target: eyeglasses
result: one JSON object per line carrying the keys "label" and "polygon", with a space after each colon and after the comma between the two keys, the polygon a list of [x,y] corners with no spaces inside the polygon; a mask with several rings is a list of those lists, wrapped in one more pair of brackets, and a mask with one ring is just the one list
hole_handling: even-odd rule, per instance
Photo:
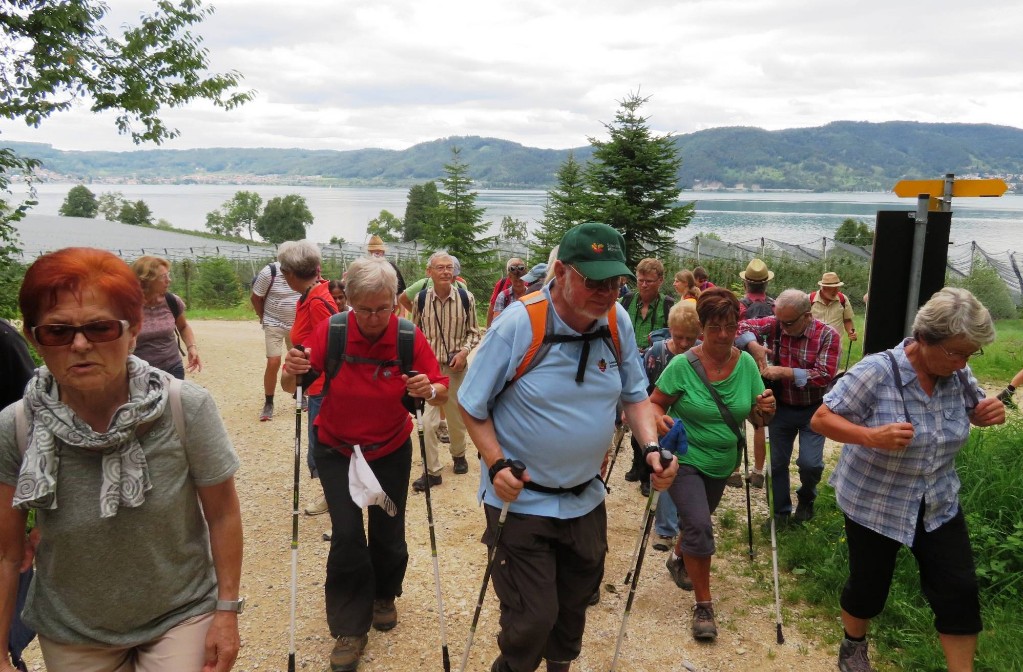
{"label": "eyeglasses", "polygon": [[454,266],[450,264],[448,265],[436,265],[431,267],[433,271],[448,272],[454,272]]}
{"label": "eyeglasses", "polygon": [[722,332],[729,333],[737,332],[738,324],[734,323],[729,324],[721,325],[708,325],[703,327],[703,331],[712,334],[717,334]]}
{"label": "eyeglasses", "polygon": [[943,352],[946,357],[953,360],[958,359],[962,359],[963,361],[967,361],[972,358],[978,356],[982,356],[984,353],[982,348],[972,353],[967,354],[955,352],[950,352],[938,343],[938,348]]}
{"label": "eyeglasses", "polygon": [[161,279],[166,279],[169,283],[172,279],[172,275],[168,272],[162,274],[158,277]]}
{"label": "eyeglasses", "polygon": [[788,328],[794,325],[798,322],[804,318],[807,313],[804,313],[791,320],[787,321],[781,320],[779,319],[778,321],[782,327]]}
{"label": "eyeglasses", "polygon": [[114,341],[121,337],[130,323],[125,320],[110,319],[94,321],[77,326],[65,324],[49,324],[32,327],[31,331],[34,339],[41,346],[63,346],[71,344],[74,340],[77,333],[81,333],[90,343],[102,343]]}
{"label": "eyeglasses", "polygon": [[381,307],[376,309],[356,308],[353,308],[353,312],[358,316],[366,318],[374,317],[382,314],[385,315],[390,314],[393,310],[393,306],[389,306],[385,307]]}
{"label": "eyeglasses", "polygon": [[649,285],[654,284],[659,285],[662,283],[662,279],[646,279],[640,278],[636,281],[638,285]]}
{"label": "eyeglasses", "polygon": [[508,272],[517,272],[522,273],[526,271],[526,267],[523,263],[522,265],[512,265],[508,267]]}
{"label": "eyeglasses", "polygon": [[603,280],[595,280],[588,278],[573,266],[569,265],[570,268],[583,279],[586,289],[593,291],[608,291],[617,290],[619,286],[619,277],[617,276]]}

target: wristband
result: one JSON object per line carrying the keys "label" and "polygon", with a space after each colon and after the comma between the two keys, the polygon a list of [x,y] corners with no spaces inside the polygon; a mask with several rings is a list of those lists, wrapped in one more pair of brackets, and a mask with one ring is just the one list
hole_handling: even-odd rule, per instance
{"label": "wristband", "polygon": [[497,473],[506,468],[511,468],[511,464],[506,459],[502,458],[495,461],[493,465],[490,467],[488,472],[491,483],[493,483]]}
{"label": "wristband", "polygon": [[1011,394],[1015,392],[1016,391],[1016,387],[1012,384],[1008,384],[1005,389]]}

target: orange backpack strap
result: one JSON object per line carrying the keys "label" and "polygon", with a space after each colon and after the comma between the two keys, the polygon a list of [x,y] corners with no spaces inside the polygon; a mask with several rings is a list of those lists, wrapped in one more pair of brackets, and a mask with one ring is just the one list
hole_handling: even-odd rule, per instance
{"label": "orange backpack strap", "polygon": [[544,337],[546,333],[548,302],[542,291],[537,291],[522,297],[521,301],[525,306],[529,318],[532,331],[532,338],[529,346],[511,381],[518,379],[528,371],[544,343]]}
{"label": "orange backpack strap", "polygon": [[607,315],[608,325],[616,356],[620,367],[621,363],[621,349],[618,325],[616,311],[618,304],[617,302],[613,303]]}

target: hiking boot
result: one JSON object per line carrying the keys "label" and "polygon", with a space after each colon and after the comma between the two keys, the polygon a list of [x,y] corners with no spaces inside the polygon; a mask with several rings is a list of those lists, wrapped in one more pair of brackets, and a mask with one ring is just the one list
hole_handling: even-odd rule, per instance
{"label": "hiking boot", "polygon": [[455,474],[467,474],[469,469],[467,459],[463,456],[453,458],[453,470]]}
{"label": "hiking boot", "polygon": [[641,463],[634,463],[630,470],[626,473],[624,477],[627,482],[634,482],[641,481],[645,475],[644,465]]}
{"label": "hiking boot", "polygon": [[397,612],[395,604],[395,597],[385,598],[375,599],[373,603],[372,622],[372,627],[379,631],[387,631],[392,629],[397,625],[398,621]]}
{"label": "hiking boot", "polygon": [[571,662],[557,662],[546,660],[547,666],[546,668],[547,672],[569,672],[570,668]]}
{"label": "hiking boot", "polygon": [[[776,532],[780,532],[791,526],[791,516],[788,514],[775,514],[774,519]],[[771,527],[771,519],[769,516],[761,526],[762,532],[766,535],[770,535]]]}
{"label": "hiking boot", "polygon": [[814,501],[805,501],[800,500],[797,504],[796,510],[792,517],[794,523],[803,523],[808,522],[814,518]]}
{"label": "hiking boot", "polygon": [[261,422],[267,421],[272,419],[274,407],[272,402],[266,402],[260,414],[259,418]]}
{"label": "hiking boot", "polygon": [[750,474],[749,478],[749,482],[752,487],[760,489],[764,487],[765,481],[765,476],[763,471],[753,470]]}
{"label": "hiking boot", "polygon": [[693,591],[693,585],[691,580],[688,575],[683,559],[673,557],[673,555],[669,555],[665,564],[668,571],[675,584],[681,589],[689,591]]}
{"label": "hiking boot", "polygon": [[442,484],[442,475],[431,475],[424,473],[421,477],[415,480],[412,485],[414,492],[424,492],[427,487],[426,482],[428,477],[430,487],[438,486]]}
{"label": "hiking boot", "polygon": [[649,480],[644,480],[640,482],[640,492],[643,497],[650,497],[651,485]]}
{"label": "hiking boot", "polygon": [[504,661],[503,655],[498,655],[498,657],[494,660],[490,669],[490,672],[511,672],[507,666]]}
{"label": "hiking boot", "polygon": [[600,587],[598,587],[588,600],[588,606],[594,606],[600,603]]}
{"label": "hiking boot", "polygon": [[330,665],[329,672],[353,672],[357,669],[359,661],[368,641],[368,635],[364,634],[360,636],[338,636],[330,656]]}
{"label": "hiking boot", "polygon": [[304,509],[305,514],[311,516],[320,515],[328,511],[328,506],[324,495],[308,503]]}
{"label": "hiking boot", "polygon": [[450,436],[448,426],[446,421],[442,421],[438,426],[435,431],[436,436],[441,443],[450,444]]}
{"label": "hiking boot", "polygon": [[654,550],[665,552],[674,548],[676,540],[674,536],[657,535],[657,540],[653,545]]}
{"label": "hiking boot", "polygon": [[840,647],[838,659],[838,669],[842,672],[874,672],[874,668],[870,665],[867,654],[868,648],[868,644],[866,640],[858,642],[843,638]]}
{"label": "hiking boot", "polygon": [[712,603],[706,602],[697,602],[693,608],[692,635],[697,640],[714,641],[717,636],[717,631]]}
{"label": "hiking boot", "polygon": [[734,471],[727,479],[725,484],[729,487],[740,488],[743,486],[743,482],[742,475],[738,471]]}

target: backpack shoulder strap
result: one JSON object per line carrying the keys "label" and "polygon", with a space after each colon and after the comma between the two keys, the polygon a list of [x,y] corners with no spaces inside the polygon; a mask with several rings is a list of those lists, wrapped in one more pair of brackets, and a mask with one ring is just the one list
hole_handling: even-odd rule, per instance
{"label": "backpack shoulder strap", "polygon": [[181,393],[183,382],[179,379],[172,376],[168,376],[168,391],[169,389],[168,401],[171,410],[174,426],[183,447],[187,448],[186,441],[186,433],[185,416],[182,403]]}
{"label": "backpack shoulder strap", "polygon": [[424,287],[417,295],[417,299],[416,303],[417,307],[418,323],[420,325],[422,324],[424,309],[425,311],[426,299],[428,288]]}
{"label": "backpack shoulder strap", "polygon": [[18,399],[15,403],[15,430],[16,442],[20,452],[23,456],[27,448],[28,423],[24,405],[24,399]]}
{"label": "backpack shoulder strap", "polygon": [[509,384],[529,371],[542,357],[541,349],[544,353],[549,347],[548,343],[545,348],[544,340],[547,330],[547,319],[548,301],[541,290],[522,297],[521,301],[525,306],[532,330],[532,338],[525,354]]}
{"label": "backpack shoulder strap", "polygon": [[324,385],[323,386],[323,395],[325,396],[333,379],[339,372],[342,365],[347,344],[347,332],[348,310],[333,314],[329,319]]}
{"label": "backpack shoulder strap", "polygon": [[415,336],[416,328],[412,322],[403,318],[399,318],[398,323],[398,333],[397,344],[398,358],[402,372],[406,374],[413,369]]}
{"label": "backpack shoulder strap", "polygon": [[668,326],[669,312],[673,307],[675,303],[675,299],[672,297],[666,295],[662,295],[663,313],[663,323],[666,328]]}
{"label": "backpack shoulder strap", "polygon": [[614,353],[620,365],[621,362],[621,348],[616,309],[618,304],[613,302],[607,314],[608,327],[613,345]]}
{"label": "backpack shoulder strap", "polygon": [[465,288],[456,285],[466,317],[467,324],[470,310],[470,303],[467,290]]}
{"label": "backpack shoulder strap", "polygon": [[892,370],[895,384],[900,398],[902,402],[904,413],[906,417],[906,422],[911,422],[909,411],[903,393],[903,384],[899,366],[897,361],[891,349],[883,351],[890,363]]}
{"label": "backpack shoulder strap", "polygon": [[[817,290],[816,290],[809,292],[809,299],[811,304],[814,302],[818,293]],[[844,306],[844,301],[843,304]]]}
{"label": "backpack shoulder strap", "polygon": [[631,305],[634,294],[633,292],[629,292],[621,299],[621,304],[626,311],[628,311]]}
{"label": "backpack shoulder strap", "polygon": [[968,414],[972,412],[980,402],[980,398],[973,386],[970,384],[968,375],[966,373],[965,369],[958,369],[956,373],[963,389],[963,394],[966,407]]}
{"label": "backpack shoulder strap", "polygon": [[842,292],[838,292],[838,297],[840,301],[840,303],[843,309],[845,308],[846,304],[846,297]]}
{"label": "backpack shoulder strap", "polygon": [[745,436],[735,419],[732,413],[728,410],[719,394],[710,382],[704,366],[699,358],[691,349],[685,352],[685,357],[708,391],[713,400],[717,405],[722,418],[737,438],[740,448],[745,445]]}
{"label": "backpack shoulder strap", "polygon": [[181,313],[179,305],[173,293],[169,292],[165,292],[165,300],[170,311],[175,320]]}

